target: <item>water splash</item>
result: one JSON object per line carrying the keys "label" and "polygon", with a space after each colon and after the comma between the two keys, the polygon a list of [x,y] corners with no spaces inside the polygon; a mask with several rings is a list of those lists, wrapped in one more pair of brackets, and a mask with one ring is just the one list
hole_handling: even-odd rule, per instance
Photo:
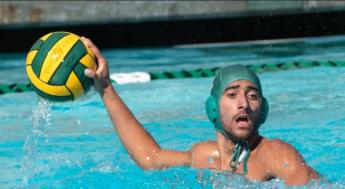
{"label": "water splash", "polygon": [[[37,106],[33,109],[32,114],[32,127],[28,135],[25,140],[23,148],[24,153],[24,157],[22,162],[22,166],[21,166],[23,174],[23,178],[22,179],[24,186],[28,186],[29,180],[39,173],[46,172],[48,168],[45,164],[47,163],[39,160],[42,160],[39,154],[39,145],[41,145],[49,142],[48,137],[45,131],[52,125],[50,120],[51,116],[51,105],[49,101],[40,98]],[[40,163],[42,165],[36,165]]]}
{"label": "water splash", "polygon": [[113,173],[119,170],[119,166],[115,166],[113,162],[111,161],[107,161],[105,162],[101,162],[95,166],[90,169],[90,172],[105,173]]}
{"label": "water splash", "polygon": [[311,180],[308,184],[300,186],[289,186],[285,185],[284,181],[280,179],[273,179],[269,181],[262,182],[256,181],[251,181],[245,178],[244,176],[232,173],[227,172],[211,171],[206,169],[204,170],[197,170],[196,176],[196,180],[202,188],[215,188],[219,189],[238,188],[244,188],[267,189],[273,189],[271,188],[280,189],[287,189],[291,188],[298,189],[307,189],[311,188],[316,189],[345,189],[345,185],[343,181],[334,182],[330,182],[323,178],[319,180]]}
{"label": "water splash", "polygon": [[[84,174],[82,170],[94,166],[93,158],[89,154],[85,154],[82,156],[76,156],[73,150],[76,146],[71,144],[65,136],[62,136],[55,132],[57,128],[61,128],[61,119],[52,116],[57,112],[67,112],[74,111],[80,104],[80,103],[73,101],[62,103],[56,103],[40,98],[37,106],[33,109],[31,119],[31,125],[29,133],[24,141],[23,150],[24,155],[21,164],[21,170],[23,174],[21,178],[21,183],[25,189],[35,187],[40,188],[44,186],[55,185],[63,184],[66,179],[68,180],[75,179],[82,176]],[[82,125],[82,120],[78,119],[73,119],[76,125]]]}

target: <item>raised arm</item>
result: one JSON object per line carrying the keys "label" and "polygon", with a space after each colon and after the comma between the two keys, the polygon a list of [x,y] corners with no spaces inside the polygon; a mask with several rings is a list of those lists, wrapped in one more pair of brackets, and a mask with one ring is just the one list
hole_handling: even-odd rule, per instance
{"label": "raised arm", "polygon": [[94,86],[100,95],[104,103],[116,131],[121,141],[131,156],[140,167],[144,169],[159,169],[172,166],[185,165],[191,165],[190,152],[180,152],[162,149],[153,138],[142,126],[134,116],[125,104],[112,86],[109,76],[109,71],[106,59],[102,55],[100,51],[89,39],[82,37],[81,39],[93,52],[98,62],[98,68],[95,72],[91,70],[86,70],[85,75],[94,79]]}

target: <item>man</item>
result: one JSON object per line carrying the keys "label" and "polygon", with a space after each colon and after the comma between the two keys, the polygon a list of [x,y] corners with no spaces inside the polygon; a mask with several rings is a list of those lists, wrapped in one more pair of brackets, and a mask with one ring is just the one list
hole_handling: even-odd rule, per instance
{"label": "man", "polygon": [[224,171],[229,171],[246,176],[249,180],[265,181],[274,178],[281,178],[288,185],[300,185],[308,183],[310,180],[319,178],[319,175],[310,167],[306,164],[300,154],[290,145],[278,139],[273,140],[269,140],[259,135],[258,130],[259,126],[265,121],[268,111],[268,105],[266,100],[263,96],[260,82],[258,78],[254,73],[243,66],[238,65],[225,67],[218,72],[214,80],[211,95],[208,99],[206,105],[208,117],[215,126],[216,130],[217,140],[198,143],[194,145],[189,151],[183,152],[163,149],[158,145],[150,134],[144,129],[118,95],[111,84],[106,60],[101,54],[98,48],[88,39],[82,37],[82,41],[93,51],[98,62],[98,68],[96,72],[86,69],[85,74],[89,77],[94,79],[94,87],[99,93],[109,114],[115,129],[121,141],[135,162],[143,169],[161,169],[173,166],[187,165],[197,168],[206,168]]}

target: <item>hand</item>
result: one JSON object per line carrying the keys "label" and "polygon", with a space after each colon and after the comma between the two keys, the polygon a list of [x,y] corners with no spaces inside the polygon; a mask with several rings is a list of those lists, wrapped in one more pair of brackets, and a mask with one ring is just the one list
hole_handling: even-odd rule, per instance
{"label": "hand", "polygon": [[98,67],[96,71],[90,69],[86,69],[84,73],[87,77],[95,79],[94,80],[94,87],[98,93],[102,96],[104,92],[104,91],[108,86],[112,86],[111,83],[109,76],[109,71],[107,61],[103,56],[100,51],[93,43],[90,39],[84,37],[80,37],[81,41],[94,53],[96,60],[98,64]]}

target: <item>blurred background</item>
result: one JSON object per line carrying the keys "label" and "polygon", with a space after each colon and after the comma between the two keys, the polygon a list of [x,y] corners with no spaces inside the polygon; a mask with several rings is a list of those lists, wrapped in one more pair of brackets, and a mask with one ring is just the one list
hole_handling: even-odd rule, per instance
{"label": "blurred background", "polygon": [[345,6],[345,1],[330,1],[308,0],[290,0],[277,2],[269,0],[244,0],[240,1],[96,1],[5,1],[0,2],[0,20],[2,25],[20,23],[24,24],[41,23],[58,23],[67,24],[73,22],[96,22],[103,21],[107,22],[120,21],[131,21],[156,20],[180,18],[213,17],[216,16],[248,16],[255,12],[260,15],[266,15],[268,12],[283,13],[288,11],[298,13],[303,13],[321,10],[341,10]]}
{"label": "blurred background", "polygon": [[87,36],[97,41],[100,48],[169,46],[179,44],[188,44],[211,43],[240,41],[315,36],[341,34],[345,33],[345,1],[292,0],[286,1],[244,0],[240,1],[0,1],[0,40],[7,45],[0,45],[0,51],[4,52],[19,51],[26,51],[36,39],[48,32],[59,30],[64,30]]}

